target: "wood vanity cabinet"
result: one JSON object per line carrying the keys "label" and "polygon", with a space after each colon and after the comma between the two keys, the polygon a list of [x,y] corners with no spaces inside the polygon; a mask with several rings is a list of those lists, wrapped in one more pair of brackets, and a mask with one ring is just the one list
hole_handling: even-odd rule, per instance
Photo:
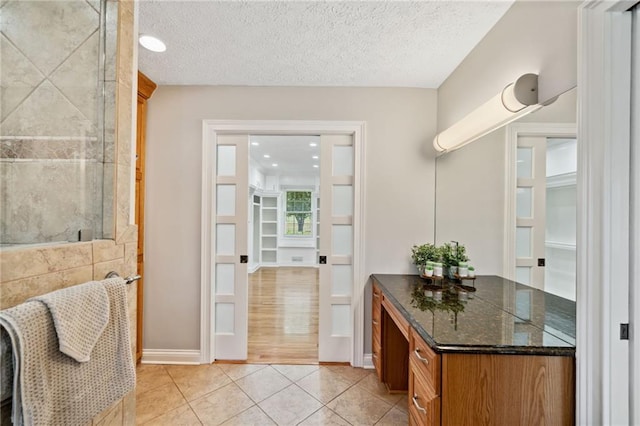
{"label": "wood vanity cabinet", "polygon": [[438,351],[427,343],[414,324],[415,319],[402,313],[386,295],[386,290],[373,280],[372,323],[373,337],[373,362],[379,378],[390,392],[407,392],[410,425],[529,425],[538,424],[571,425],[575,424],[575,358],[571,356],[562,356],[552,353],[548,354],[516,353],[497,350],[493,351],[474,352],[463,346],[458,350],[454,345],[446,350]]}

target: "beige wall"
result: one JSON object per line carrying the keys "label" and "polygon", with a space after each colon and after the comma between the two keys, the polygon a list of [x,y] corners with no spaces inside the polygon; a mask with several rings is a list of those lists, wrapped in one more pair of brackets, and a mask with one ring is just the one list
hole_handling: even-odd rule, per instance
{"label": "beige wall", "polygon": [[[160,87],[149,101],[146,168],[145,267],[146,274],[144,348],[160,350],[199,349],[200,302],[201,168],[202,119],[289,120],[362,120],[367,122],[365,163],[365,273],[415,273],[409,259],[412,244],[433,241],[434,157],[428,143],[435,135],[436,91],[422,89],[206,87],[184,87]],[[365,351],[369,351],[370,330],[366,330]],[[368,298],[365,312],[369,315]]]}
{"label": "beige wall", "polygon": [[[133,106],[137,89],[133,76],[136,71],[134,57],[135,41],[133,37],[135,31],[134,2],[121,1],[118,10],[118,44],[116,88],[117,92],[116,123],[115,175],[109,178],[115,180],[116,194],[112,201],[112,212],[115,208],[115,240],[97,240],[92,242],[0,250],[0,308],[14,306],[33,296],[92,280],[104,279],[106,273],[113,270],[124,276],[134,274],[137,267],[137,227],[131,223],[130,211],[131,207],[132,145],[132,135],[135,130],[135,113]],[[135,390],[94,418],[92,424],[97,425],[135,424]],[[136,287],[129,286],[128,300],[131,325],[132,351],[135,355]]]}
{"label": "beige wall", "polygon": [[442,131],[491,98],[522,74],[531,72],[539,74],[539,99],[543,101],[558,95],[576,86],[577,82],[577,8],[581,1],[536,1],[518,0],[438,89],[438,129]]}

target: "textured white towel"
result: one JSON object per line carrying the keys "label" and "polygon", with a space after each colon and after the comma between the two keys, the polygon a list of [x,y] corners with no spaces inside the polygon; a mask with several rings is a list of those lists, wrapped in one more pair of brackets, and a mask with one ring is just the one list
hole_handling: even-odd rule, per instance
{"label": "textured white towel", "polygon": [[14,360],[13,423],[20,425],[84,425],[98,414],[135,388],[135,373],[130,344],[126,289],[124,281],[120,279],[104,280],[110,304],[110,316],[108,324],[94,348],[90,362],[79,363],[59,351],[58,340],[52,319],[46,306],[38,301],[29,301],[17,306],[0,312],[0,326],[5,328],[11,339]]}
{"label": "textured white towel", "polygon": [[109,298],[102,282],[92,281],[87,283],[66,288],[42,295],[34,297],[28,300],[36,300],[45,304],[48,308],[52,317],[58,338],[60,351],[79,362],[89,362],[91,352],[107,324],[109,319]]}

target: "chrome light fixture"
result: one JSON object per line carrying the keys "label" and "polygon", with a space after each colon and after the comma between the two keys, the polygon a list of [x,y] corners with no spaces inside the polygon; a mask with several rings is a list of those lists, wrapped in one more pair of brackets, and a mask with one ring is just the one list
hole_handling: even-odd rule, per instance
{"label": "chrome light fixture", "polygon": [[448,152],[459,148],[526,114],[532,112],[541,107],[538,103],[538,74],[524,74],[514,82],[508,85],[498,94],[453,125],[440,133],[434,138],[433,145],[438,152]]}

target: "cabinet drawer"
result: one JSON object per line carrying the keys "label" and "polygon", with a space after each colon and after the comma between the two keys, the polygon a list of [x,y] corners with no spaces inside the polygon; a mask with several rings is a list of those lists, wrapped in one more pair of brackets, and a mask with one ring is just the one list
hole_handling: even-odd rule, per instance
{"label": "cabinet drawer", "polygon": [[440,425],[440,420],[441,400],[439,396],[435,395],[430,387],[424,380],[421,374],[416,372],[415,367],[411,367],[409,377],[409,410],[411,421],[418,425]]}
{"label": "cabinet drawer", "polygon": [[410,344],[410,368],[421,374],[435,395],[440,395],[441,383],[441,377],[440,356],[431,349],[422,339],[414,329],[411,329]]}

